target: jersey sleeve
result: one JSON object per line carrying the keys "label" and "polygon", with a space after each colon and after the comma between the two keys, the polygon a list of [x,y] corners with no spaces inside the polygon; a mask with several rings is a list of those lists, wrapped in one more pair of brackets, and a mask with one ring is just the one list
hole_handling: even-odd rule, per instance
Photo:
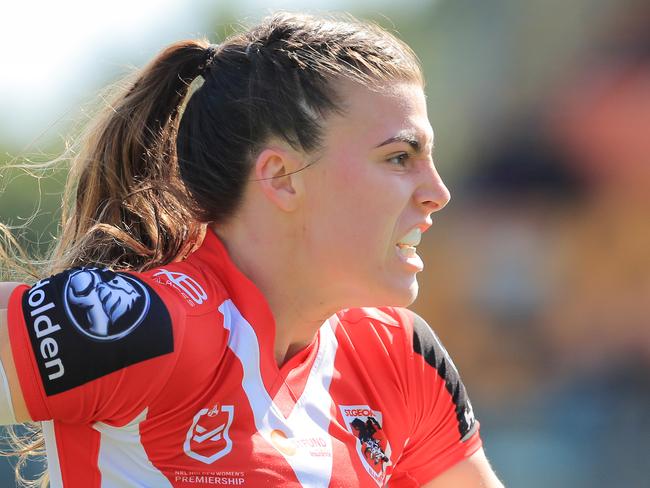
{"label": "jersey sleeve", "polygon": [[401,310],[400,314],[406,325],[405,330],[409,336],[407,342],[409,349],[407,356],[408,398],[410,417],[410,433],[402,454],[395,467],[392,481],[409,480],[408,486],[419,486],[428,482],[458,462],[469,457],[483,445],[479,436],[479,424],[476,420],[464,385],[452,360],[436,335],[425,321],[416,314],[408,310]]}
{"label": "jersey sleeve", "polygon": [[33,420],[56,420],[73,423],[100,421],[119,424],[130,419],[144,410],[162,390],[175,364],[175,354],[182,340],[184,319],[181,313],[162,299],[165,290],[155,289],[157,284],[138,274],[83,267],[72,269],[42,280],[31,287],[22,286],[14,290],[10,298],[8,313],[9,336],[16,369],[27,408]]}

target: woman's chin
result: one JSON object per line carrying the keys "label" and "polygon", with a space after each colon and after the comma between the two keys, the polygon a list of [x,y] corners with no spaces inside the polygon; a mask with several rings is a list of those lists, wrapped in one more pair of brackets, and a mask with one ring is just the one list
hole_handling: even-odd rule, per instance
{"label": "woman's chin", "polygon": [[407,307],[413,303],[418,296],[419,286],[417,281],[414,276],[410,282],[406,283],[395,284],[389,288],[383,290],[383,293],[378,293],[375,298],[373,305],[380,307],[384,306],[399,307]]}
{"label": "woman's chin", "polygon": [[[413,303],[418,295],[419,287],[415,273],[408,277],[402,276],[398,280],[394,274],[387,279],[383,275],[383,279],[375,275],[367,280],[361,281],[357,281],[354,286],[348,286],[347,289],[339,290],[337,307],[341,309],[346,308],[371,307],[407,307]],[[346,283],[350,285],[350,280]]]}
{"label": "woman's chin", "polygon": [[417,281],[415,278],[412,283],[405,292],[403,297],[404,303],[397,306],[406,307],[412,304],[416,299],[418,295],[419,290],[419,286]]}

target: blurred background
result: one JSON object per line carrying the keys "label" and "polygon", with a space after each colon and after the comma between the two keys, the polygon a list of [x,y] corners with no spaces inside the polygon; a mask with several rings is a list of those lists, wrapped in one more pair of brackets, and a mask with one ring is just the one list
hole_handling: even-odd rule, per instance
{"label": "blurred background", "polygon": [[[56,2],[4,2],[0,35],[0,166],[21,160],[46,161],[59,153],[97,107],[99,90],[147,61],[165,44],[186,37],[209,36],[213,41],[275,9],[350,12],[396,31],[420,56],[426,74],[429,115],[436,134],[436,162],[454,197],[420,245],[426,266],[420,280],[422,293],[413,308],[429,321],[452,354],[472,398],[489,458],[507,487],[650,487],[650,3],[646,0],[401,0],[260,1],[154,0],[98,2],[60,0]],[[63,171],[38,180],[9,170],[0,179],[0,223],[29,226],[20,233],[22,243],[33,252],[48,245],[56,231]],[[11,467],[4,462],[0,486],[13,486]]]}

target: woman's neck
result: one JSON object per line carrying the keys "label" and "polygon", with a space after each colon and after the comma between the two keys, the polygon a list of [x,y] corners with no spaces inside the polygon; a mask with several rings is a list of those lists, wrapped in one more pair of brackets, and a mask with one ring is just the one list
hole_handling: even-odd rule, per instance
{"label": "woman's neck", "polygon": [[310,272],[310,267],[299,245],[290,245],[293,241],[291,236],[283,236],[281,229],[275,227],[272,241],[264,237],[264,224],[256,226],[231,225],[215,227],[215,232],[224,244],[234,265],[255,284],[265,297],[275,320],[275,341],[274,350],[276,361],[280,366],[305,347],[310,344],[321,325],[340,308],[327,295],[327,288]]}

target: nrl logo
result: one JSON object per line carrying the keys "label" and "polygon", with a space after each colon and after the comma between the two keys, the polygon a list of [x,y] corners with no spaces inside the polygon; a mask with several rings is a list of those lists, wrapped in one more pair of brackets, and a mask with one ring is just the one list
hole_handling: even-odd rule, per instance
{"label": "nrl logo", "polygon": [[371,408],[367,405],[340,405],[339,408],[348,431],[356,437],[356,450],[366,471],[379,486],[383,486],[389,476],[387,472],[392,463],[390,459],[391,453],[391,448],[382,428],[382,413]]}
{"label": "nrl logo", "polygon": [[194,417],[193,422],[187,433],[183,448],[186,455],[193,459],[197,460],[206,464],[210,464],[230,453],[232,449],[232,441],[229,436],[229,429],[232,423],[234,415],[234,405],[216,405],[210,409],[206,408],[200,410]]}

